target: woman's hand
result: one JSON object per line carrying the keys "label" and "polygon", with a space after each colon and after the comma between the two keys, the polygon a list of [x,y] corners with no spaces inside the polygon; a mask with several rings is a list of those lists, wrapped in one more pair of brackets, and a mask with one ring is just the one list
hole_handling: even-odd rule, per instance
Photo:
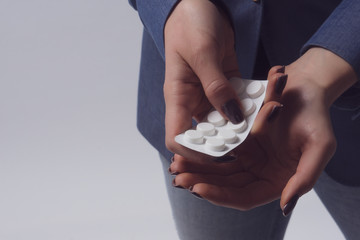
{"label": "woman's hand", "polygon": [[237,65],[234,43],[234,35],[230,22],[226,15],[208,0],[181,0],[170,16],[166,24],[164,33],[165,37],[165,47],[166,69],[164,91],[166,106],[166,143],[169,150],[187,157],[205,158],[205,156],[185,148],[175,142],[174,137],[192,127],[192,119],[202,119],[213,106],[228,119],[235,123],[240,123],[243,119],[238,98],[228,81],[228,77],[240,76]]}
{"label": "woman's hand", "polygon": [[[169,170],[179,173],[174,180],[174,185],[190,188],[193,193],[206,199],[215,204],[245,210],[270,202],[281,197],[281,207],[285,215],[289,214],[294,207],[298,198],[311,189],[335,151],[336,143],[332,130],[329,114],[329,107],[336,98],[356,81],[356,76],[353,70],[343,59],[324,49],[318,48],[312,48],[293,64],[286,67],[288,81],[280,101],[283,106],[267,94],[266,101],[256,120],[251,133],[244,143],[233,151],[232,156],[235,161],[223,163],[204,161],[192,161],[177,155]],[[273,78],[274,68],[269,72],[269,79]]]}

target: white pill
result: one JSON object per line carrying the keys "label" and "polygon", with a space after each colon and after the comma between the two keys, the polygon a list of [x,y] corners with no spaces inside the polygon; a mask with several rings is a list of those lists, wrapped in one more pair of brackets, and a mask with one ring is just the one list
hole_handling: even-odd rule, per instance
{"label": "white pill", "polygon": [[200,132],[205,136],[211,136],[215,134],[215,128],[213,124],[205,122],[204,122],[197,124],[196,130]]}
{"label": "white pill", "polygon": [[256,98],[260,96],[264,92],[265,88],[263,84],[259,81],[253,81],[248,85],[246,89],[246,93],[252,98]]}
{"label": "white pill", "polygon": [[225,143],[223,139],[217,138],[209,138],[208,140],[207,138],[206,145],[205,143],[206,148],[212,151],[217,151],[215,152],[223,151],[225,147]]}
{"label": "white pill", "polygon": [[233,130],[229,129],[223,129],[219,131],[218,136],[218,137],[222,138],[225,142],[226,143],[230,143],[228,144],[235,143],[238,139],[236,134]]}
{"label": "white pill", "polygon": [[232,130],[236,132],[236,133],[240,133],[246,130],[247,126],[247,123],[245,119],[243,122],[242,120],[242,122],[238,124],[234,124],[229,121],[227,124],[227,127]]}
{"label": "white pill", "polygon": [[241,103],[243,107],[243,112],[245,116],[249,116],[250,115],[256,110],[256,106],[252,99],[248,98],[244,98],[246,99],[241,100]]}
{"label": "white pill", "polygon": [[222,126],[226,123],[226,121],[218,111],[213,111],[209,113],[207,117],[208,122],[212,124],[217,127]]}
{"label": "white pill", "polygon": [[241,95],[243,92],[245,88],[245,84],[243,80],[241,78],[235,77],[233,77],[229,79],[231,84],[235,90],[237,94],[237,95]]}
{"label": "white pill", "polygon": [[202,144],[203,142],[203,134],[201,132],[194,130],[190,129],[192,130],[187,130],[184,135],[184,138],[187,142],[195,144]]}

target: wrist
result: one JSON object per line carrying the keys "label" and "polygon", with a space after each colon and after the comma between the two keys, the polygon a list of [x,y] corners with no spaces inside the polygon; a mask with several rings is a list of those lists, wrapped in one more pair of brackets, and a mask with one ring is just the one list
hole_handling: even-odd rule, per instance
{"label": "wrist", "polygon": [[312,86],[318,89],[323,97],[324,103],[329,107],[337,98],[357,81],[357,76],[350,64],[340,57],[332,52],[323,48],[315,47],[310,49],[296,61],[288,67],[291,69],[294,68],[297,73],[301,73],[307,83],[311,82]]}

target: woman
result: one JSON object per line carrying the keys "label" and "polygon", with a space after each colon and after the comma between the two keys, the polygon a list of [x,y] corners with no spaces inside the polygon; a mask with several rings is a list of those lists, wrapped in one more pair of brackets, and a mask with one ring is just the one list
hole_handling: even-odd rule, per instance
{"label": "woman", "polygon": [[[359,235],[360,213],[356,205],[360,199],[359,178],[360,162],[356,160],[360,152],[360,127],[358,113],[360,102],[360,91],[357,86],[360,66],[360,4],[354,0],[314,2],[310,1],[232,1],[184,0],[152,1],[138,0],[131,3],[136,7],[145,26],[139,89],[138,125],[141,132],[159,152],[165,169],[169,167],[172,152],[176,154],[169,169],[170,173],[178,176],[173,180],[167,175],[168,190],[180,239],[282,239],[289,218],[283,218],[282,214],[288,216],[296,204],[298,198],[312,188],[316,182],[315,189],[347,238],[352,239]],[[212,159],[189,150],[175,143],[174,137],[192,126],[192,118],[199,119],[213,106],[229,120],[235,123],[241,119],[241,106],[227,79],[233,76],[241,76],[245,78],[269,78],[269,86],[263,107],[248,139],[229,156],[222,159]],[[194,198],[186,191],[177,188],[190,189],[191,193],[212,203]],[[164,92],[166,107],[164,105],[162,88]],[[321,174],[326,166],[326,174]],[[336,139],[338,146],[335,155]]]}

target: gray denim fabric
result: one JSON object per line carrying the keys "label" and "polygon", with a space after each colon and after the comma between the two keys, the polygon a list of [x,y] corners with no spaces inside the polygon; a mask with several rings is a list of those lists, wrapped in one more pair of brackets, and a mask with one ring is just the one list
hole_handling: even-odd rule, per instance
{"label": "gray denim fabric", "polygon": [[333,106],[330,110],[330,114],[333,126],[334,133],[337,140],[337,148],[335,154],[328,164],[325,170],[329,176],[330,176],[338,182],[345,185],[352,186],[360,186],[360,118],[358,117],[360,108],[352,110],[350,109],[343,109]]}
{"label": "gray denim fabric", "polygon": [[356,187],[344,185],[336,181],[329,176],[324,172],[317,182],[314,188],[315,191],[339,227],[347,240],[358,240],[360,237],[360,206],[359,208],[360,200],[360,187]]}
{"label": "gray denim fabric", "polygon": [[[171,183],[173,178],[168,172],[170,161],[159,155],[163,166],[167,189],[172,211],[179,237],[182,240],[278,240],[283,239],[290,217],[283,217],[278,201],[244,212],[228,208],[216,206],[204,200],[196,198],[186,190],[173,187]],[[346,239],[353,240],[359,239],[360,233],[360,187],[354,187],[343,185],[335,181],[324,172],[319,179],[314,188],[319,197],[342,231]]]}
{"label": "gray denim fabric", "polygon": [[356,111],[360,110],[360,82],[358,82],[355,85],[341,95],[334,103],[334,107],[340,110],[352,111]]}
{"label": "gray denim fabric", "polygon": [[168,172],[170,162],[160,155],[163,167],[167,189],[172,211],[179,237],[182,240],[261,240],[271,239],[272,240],[283,239],[288,222],[290,218],[283,217],[282,212],[280,208],[279,201],[275,201],[267,205],[245,212],[228,208],[216,206],[204,200],[197,198],[184,189],[179,189],[172,186],[172,181],[173,177]]}

